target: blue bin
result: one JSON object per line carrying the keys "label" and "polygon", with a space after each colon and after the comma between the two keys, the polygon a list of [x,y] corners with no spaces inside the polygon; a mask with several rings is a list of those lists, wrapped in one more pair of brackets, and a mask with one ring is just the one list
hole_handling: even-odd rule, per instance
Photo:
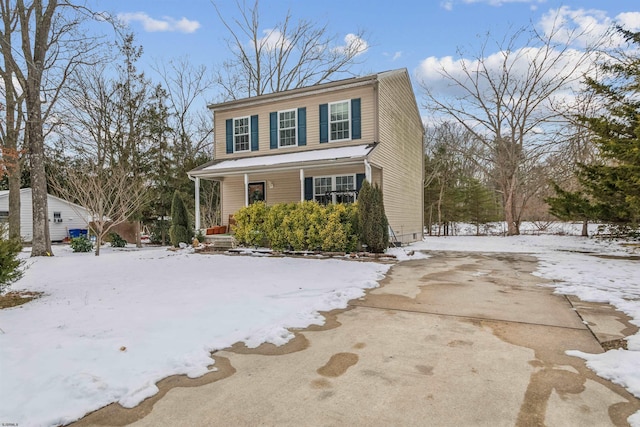
{"label": "blue bin", "polygon": [[88,230],[86,229],[69,229],[69,236],[71,239],[76,238],[82,236],[87,237],[88,233]]}

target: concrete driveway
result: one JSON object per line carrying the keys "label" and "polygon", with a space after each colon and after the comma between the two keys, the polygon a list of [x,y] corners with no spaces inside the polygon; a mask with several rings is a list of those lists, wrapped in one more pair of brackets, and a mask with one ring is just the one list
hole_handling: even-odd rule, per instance
{"label": "concrete driveway", "polygon": [[75,425],[196,426],[588,426],[627,425],[626,418],[640,409],[640,401],[618,386],[596,376],[581,359],[565,355],[566,350],[575,349],[593,353],[603,352],[602,346],[636,332],[624,316],[606,305],[588,304],[552,293],[552,289],[536,285],[544,281],[529,274],[536,269],[536,259],[522,254],[431,253],[432,258],[395,264],[380,288],[370,291],[364,299],[352,301],[349,310],[327,314],[327,325],[297,332],[295,339],[282,348],[267,344],[253,350],[240,345],[213,354],[218,371],[194,380],[175,376],[159,382],[160,393],[130,410],[113,404],[85,417]]}

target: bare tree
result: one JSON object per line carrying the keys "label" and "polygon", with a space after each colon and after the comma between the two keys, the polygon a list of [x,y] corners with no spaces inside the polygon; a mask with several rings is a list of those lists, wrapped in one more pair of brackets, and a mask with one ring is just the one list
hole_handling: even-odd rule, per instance
{"label": "bare tree", "polygon": [[10,8],[10,0],[3,0],[0,4],[2,15],[3,28],[0,32],[0,45],[2,49],[2,62],[0,66],[0,75],[2,79],[1,96],[5,100],[3,112],[4,120],[0,120],[0,146],[4,170],[8,177],[9,193],[9,205],[8,230],[9,238],[20,238],[20,193],[21,164],[22,154],[19,142],[23,135],[24,113],[24,93],[15,82],[12,62],[13,38],[18,25],[18,16],[15,9]]}
{"label": "bare tree", "polygon": [[[495,40],[488,34],[479,52],[470,61],[460,52],[459,71],[441,67],[439,71],[441,77],[449,86],[449,94],[438,93],[426,80],[421,83],[426,95],[424,106],[439,114],[444,114],[462,125],[482,143],[492,174],[501,193],[508,236],[518,234],[522,213],[530,197],[536,193],[536,181],[529,180],[530,173],[549,155],[558,142],[557,133],[552,127],[562,118],[555,107],[557,95],[581,79],[591,60],[591,48],[578,50],[571,47],[581,34],[568,34],[556,26],[543,35],[533,29],[528,33],[523,29],[502,40]],[[524,44],[525,48],[518,48],[519,40],[527,34],[531,34]],[[489,55],[488,47],[496,45],[499,52]]]}
{"label": "bare tree", "polygon": [[[82,7],[74,5],[67,0],[33,0],[29,2],[22,0],[2,0],[2,22],[11,22],[10,26],[5,26],[5,33],[10,30],[11,34],[4,34],[1,40],[4,62],[4,72],[19,83],[20,89],[24,94],[26,119],[25,138],[28,144],[33,202],[33,238],[31,256],[52,255],[48,224],[47,205],[47,181],[45,171],[45,137],[53,128],[53,109],[67,78],[77,65],[85,61],[94,62],[91,54],[98,46],[96,39],[88,36],[79,29],[84,20],[92,15]],[[6,46],[7,41],[15,39],[19,47]]]}
{"label": "bare tree", "polygon": [[212,89],[215,83],[213,77],[209,75],[205,66],[193,66],[187,57],[171,60],[166,63],[157,63],[152,67],[160,76],[164,87],[167,93],[167,102],[170,114],[170,127],[173,133],[173,143],[175,147],[176,162],[181,164],[187,159],[193,158],[200,154],[210,154],[212,150],[212,138],[213,128],[211,115],[200,110],[198,101],[203,101],[208,92]]}
{"label": "bare tree", "polygon": [[[154,70],[159,74],[166,89],[166,101],[168,108],[168,126],[170,130],[172,161],[175,174],[175,183],[174,188],[179,188],[185,191],[192,186],[185,172],[192,168],[195,159],[200,164],[213,159],[213,119],[212,115],[198,108],[210,89],[214,86],[215,82],[204,66],[193,66],[188,59],[183,57],[166,63],[156,63]],[[201,182],[200,190],[201,212],[201,222],[207,224],[214,224],[219,223],[219,183],[215,181]],[[166,194],[170,204],[173,192]]]}
{"label": "bare tree", "polygon": [[89,161],[80,161],[58,174],[54,174],[51,180],[52,187],[61,197],[78,204],[87,209],[92,217],[91,227],[97,236],[95,254],[99,256],[101,246],[105,238],[114,227],[129,220],[134,213],[140,210],[147,201],[148,193],[144,184],[143,180],[133,174],[125,167],[118,165],[108,168],[99,167]]}
{"label": "bare tree", "polygon": [[224,62],[222,69],[218,74],[217,82],[224,90],[226,100],[254,96],[317,84],[339,75],[349,74],[350,67],[356,63],[358,55],[368,50],[363,31],[346,36],[342,46],[336,37],[330,34],[327,25],[318,25],[311,21],[305,20],[294,21],[289,10],[283,21],[267,28],[261,26],[258,0],[250,7],[243,1],[236,0],[239,17],[230,19],[224,17],[216,4],[214,6],[220,19],[229,32],[227,43],[232,58]]}

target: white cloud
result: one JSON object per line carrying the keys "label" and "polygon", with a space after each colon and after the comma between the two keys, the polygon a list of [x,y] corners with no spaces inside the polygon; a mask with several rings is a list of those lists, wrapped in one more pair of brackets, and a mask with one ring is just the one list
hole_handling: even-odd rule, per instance
{"label": "white cloud", "polygon": [[127,24],[134,22],[140,22],[143,26],[144,30],[148,32],[172,32],[193,33],[202,25],[197,21],[193,21],[183,17],[179,20],[166,16],[161,19],[155,19],[151,17],[144,12],[135,12],[131,13],[122,13],[118,14],[118,19]]}
{"label": "white cloud", "polygon": [[[510,88],[513,103],[518,101],[518,94],[526,92],[527,77],[532,71],[530,64],[534,63],[540,63],[545,56],[544,64],[551,64],[547,76],[550,81],[556,81],[567,76],[572,73],[566,85],[549,98],[549,102],[558,103],[564,103],[569,102],[581,85],[582,76],[589,71],[590,60],[576,66],[578,59],[582,54],[580,50],[571,49],[561,53],[558,51],[546,52],[536,47],[524,47],[507,53],[500,51],[490,54],[484,58],[481,65],[478,59],[468,58],[455,58],[448,56],[439,58],[431,56],[423,60],[416,71],[417,79],[439,99],[460,100],[467,98],[470,94],[462,87],[453,83],[452,78],[461,83],[467,88],[477,88],[487,102],[491,102],[494,94],[484,70],[479,75],[474,72],[484,67],[494,85],[499,82],[502,74],[506,68],[509,74]],[[505,55],[509,56],[505,62]]]}
{"label": "white cloud", "polygon": [[352,33],[350,33],[345,36],[344,40],[345,44],[341,46],[334,48],[337,52],[344,54],[350,54],[354,56],[357,56],[364,53],[368,50],[368,45],[367,41],[356,35]]}
{"label": "white cloud", "polygon": [[440,7],[448,11],[451,11],[453,8],[453,1],[451,0],[445,0],[440,3]]}
{"label": "white cloud", "polygon": [[627,12],[618,14],[614,20],[624,28],[630,31],[640,31],[640,12]]}
{"label": "white cloud", "polygon": [[[267,29],[262,31],[265,35],[264,37],[258,40],[258,45],[267,50],[268,51],[272,51],[278,48],[283,48],[284,51],[290,47],[290,41],[286,39],[282,33],[277,29]],[[248,41],[248,45],[252,45],[252,41]]]}

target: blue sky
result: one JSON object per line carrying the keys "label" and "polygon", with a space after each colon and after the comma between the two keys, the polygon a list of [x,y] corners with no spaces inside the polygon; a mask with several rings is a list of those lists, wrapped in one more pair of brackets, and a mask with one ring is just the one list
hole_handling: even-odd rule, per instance
{"label": "blue sky", "polygon": [[[458,46],[475,53],[483,35],[488,31],[497,36],[505,35],[510,29],[519,28],[530,23],[540,26],[559,11],[569,25],[599,27],[604,28],[617,21],[623,22],[632,29],[640,30],[640,7],[635,0],[625,0],[563,2],[550,0],[488,0],[398,1],[392,2],[377,0],[360,1],[332,0],[317,1],[297,0],[263,0],[260,5],[261,22],[266,30],[285,16],[288,8],[295,18],[304,18],[328,25],[329,31],[342,39],[349,34],[365,30],[368,50],[359,57],[362,63],[352,70],[361,74],[406,67],[414,78],[422,73],[421,66],[428,57],[432,62],[439,62],[448,56],[455,56]],[[224,40],[228,33],[221,23],[210,0],[136,0],[93,0],[94,7],[119,15],[127,21],[144,48],[143,67],[156,61],[188,56],[192,62],[214,68],[228,57]],[[238,15],[234,0],[217,1],[222,15],[231,18]]]}

